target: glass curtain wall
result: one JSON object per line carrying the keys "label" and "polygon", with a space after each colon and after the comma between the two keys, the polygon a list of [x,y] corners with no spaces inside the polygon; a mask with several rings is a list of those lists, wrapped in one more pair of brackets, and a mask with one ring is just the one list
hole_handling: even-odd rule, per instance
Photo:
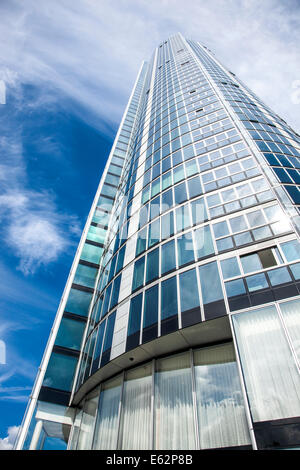
{"label": "glass curtain wall", "polygon": [[[250,440],[242,394],[232,343],[227,343],[169,356],[155,360],[127,371],[123,374],[105,382],[91,394],[84,404],[77,448],[109,450],[117,449],[132,450],[152,449],[177,450],[224,448],[250,445]],[[76,448],[76,443],[72,442],[72,448]],[[76,434],[78,425],[76,418]],[[73,432],[73,442],[76,437]]]}

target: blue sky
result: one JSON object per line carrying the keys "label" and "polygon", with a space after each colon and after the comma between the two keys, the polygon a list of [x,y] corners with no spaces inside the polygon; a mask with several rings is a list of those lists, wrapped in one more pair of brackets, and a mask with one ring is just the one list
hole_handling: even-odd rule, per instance
{"label": "blue sky", "polygon": [[1,240],[0,263],[0,339],[6,343],[6,364],[0,364],[0,448],[10,448],[23,414],[81,233],[115,134],[142,60],[149,57],[154,47],[164,38],[179,31],[187,37],[200,41],[211,49],[221,61],[233,71],[275,111],[299,132],[300,128],[300,32],[300,2],[295,0],[248,0],[196,0],[152,0],[117,0],[112,2],[104,0],[38,0],[2,0],[0,4],[1,25],[0,78],[6,89],[6,104],[0,104],[0,228]]}

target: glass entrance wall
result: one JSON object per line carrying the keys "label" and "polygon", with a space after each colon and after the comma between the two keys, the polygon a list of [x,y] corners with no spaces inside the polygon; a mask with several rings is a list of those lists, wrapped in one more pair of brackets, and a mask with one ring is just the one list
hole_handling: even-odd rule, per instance
{"label": "glass entrance wall", "polygon": [[[236,314],[232,316],[247,391],[249,399],[253,422],[261,422],[296,417],[300,417],[300,388],[299,359],[297,359],[297,346],[299,351],[299,336],[297,337],[297,329],[299,324],[300,302],[299,299],[280,303],[277,310],[275,305],[268,306]],[[298,320],[296,325],[296,316]]]}
{"label": "glass entrance wall", "polygon": [[[81,448],[80,437],[82,432],[90,434],[90,439],[86,440],[85,449],[129,449],[165,449],[169,450],[190,449],[227,448],[241,446],[250,446],[250,440],[238,371],[235,360],[233,345],[229,342],[222,344],[188,351],[157,359],[127,371],[103,383],[87,397],[88,405],[84,402],[80,405],[78,414],[87,409],[88,417],[80,421],[85,424],[85,429],[80,431],[77,448]],[[76,448],[76,437],[73,432],[72,448]],[[96,396],[98,397],[97,414],[94,413]]]}

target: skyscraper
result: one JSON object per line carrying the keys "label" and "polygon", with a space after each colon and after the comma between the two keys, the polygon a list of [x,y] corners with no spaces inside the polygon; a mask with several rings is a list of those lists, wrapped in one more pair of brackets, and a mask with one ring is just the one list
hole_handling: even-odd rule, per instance
{"label": "skyscraper", "polygon": [[76,254],[15,448],[32,449],[66,448],[71,449],[263,449],[300,447],[300,255],[299,234],[300,136],[256,96],[203,45],[176,34],[156,47],[149,63],[142,64],[110,154]]}

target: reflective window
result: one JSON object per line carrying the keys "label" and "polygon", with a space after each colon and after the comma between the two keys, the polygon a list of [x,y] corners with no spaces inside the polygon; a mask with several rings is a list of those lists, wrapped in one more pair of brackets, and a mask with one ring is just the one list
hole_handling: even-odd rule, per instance
{"label": "reflective window", "polygon": [[94,441],[93,445],[93,449],[102,450],[109,450],[117,448],[118,424],[118,420],[119,404],[121,396],[121,377],[119,376],[109,381],[108,381],[101,385],[101,391],[100,395]]}
{"label": "reflective window", "polygon": [[55,344],[56,345],[76,350],[80,350],[81,340],[82,342],[82,337],[86,324],[85,322],[79,321],[69,318],[63,317],[61,321],[59,329],[56,337]]}
{"label": "reflective window", "polygon": [[146,278],[146,282],[149,282],[159,277],[159,248],[156,248],[156,249],[148,253],[147,258]]}
{"label": "reflective window", "polygon": [[234,315],[232,316],[245,379],[252,415],[254,422],[265,421],[298,416],[300,412],[300,377],[275,308],[271,306]]}
{"label": "reflective window", "polygon": [[[195,268],[194,269],[181,273],[179,277],[180,291],[181,310],[182,312],[190,310],[200,306],[199,300],[198,287]],[[191,286],[195,286],[195,288],[191,289]],[[190,292],[187,297],[186,292]]]}
{"label": "reflective window", "polygon": [[297,260],[300,258],[300,245],[298,240],[293,240],[283,243],[281,243],[280,246],[281,247],[285,257],[288,262],[292,261]]}
{"label": "reflective window", "polygon": [[202,349],[194,352],[195,375],[200,441],[200,448],[203,449],[225,447],[250,444],[250,438],[247,424],[240,383],[232,344],[227,344]]}
{"label": "reflective window", "polygon": [[43,385],[44,386],[66,391],[70,391],[71,389],[74,374],[77,363],[77,356],[68,355],[59,353],[52,352],[44,378]]}
{"label": "reflective window", "polygon": [[238,258],[234,257],[233,258],[229,258],[221,261],[221,267],[224,279],[237,276],[240,275],[240,269],[238,265],[237,259]]}
{"label": "reflective window", "polygon": [[176,268],[175,244],[175,242],[176,241],[172,240],[162,245],[161,250],[161,274],[164,274]]}
{"label": "reflective window", "polygon": [[192,234],[193,233],[189,232],[177,238],[178,263],[179,267],[189,263],[195,261],[194,252]]}
{"label": "reflective window", "polygon": [[73,289],[73,287],[70,291],[67,303],[65,309],[65,311],[83,316],[87,316],[92,296],[92,293],[86,292],[81,290]]}
{"label": "reflective window", "polygon": [[146,365],[126,372],[122,397],[122,411],[120,425],[119,443],[118,447],[122,449],[135,450],[140,450],[151,449],[151,424],[151,409],[152,387],[152,367],[150,363]]}
{"label": "reflective window", "polygon": [[210,255],[214,253],[214,248],[212,239],[211,234],[210,227],[211,226],[207,225],[198,229],[194,231],[195,239],[195,243],[197,258],[200,259]]}
{"label": "reflective window", "polygon": [[161,283],[161,319],[163,320],[172,316],[175,315],[177,316],[178,311],[177,298],[177,287],[176,276],[173,277],[166,280]]}
{"label": "reflective window", "polygon": [[196,444],[195,439],[195,434],[193,413],[192,384],[189,353],[167,358],[156,361],[155,386],[155,449],[162,449],[177,450],[182,449],[195,449]]}

